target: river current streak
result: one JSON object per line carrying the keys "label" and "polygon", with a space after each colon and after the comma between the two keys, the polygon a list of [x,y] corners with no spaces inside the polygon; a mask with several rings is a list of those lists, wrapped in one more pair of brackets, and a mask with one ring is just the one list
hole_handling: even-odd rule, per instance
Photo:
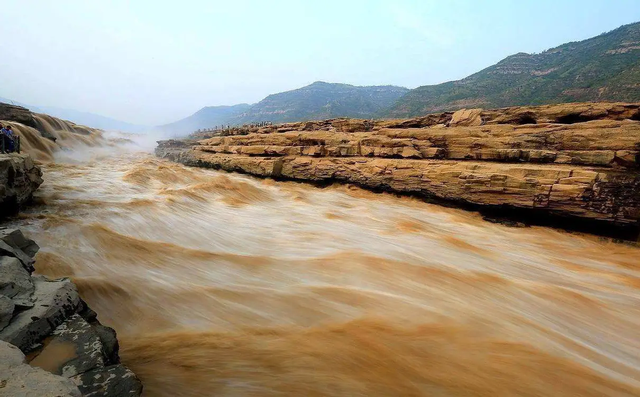
{"label": "river current streak", "polygon": [[[43,247],[37,258],[37,272],[51,276],[71,276],[102,322],[117,329],[123,362],[142,379],[147,396],[258,396],[279,395],[480,396],[511,395],[544,396],[640,396],[640,248],[597,238],[540,227],[512,228],[485,222],[476,214],[341,185],[322,189],[298,183],[280,182],[181,166],[136,151],[96,151],[96,156],[79,159],[67,153],[43,165],[45,181],[35,200],[40,204],[27,210],[15,223]],[[53,150],[41,148],[43,160],[51,160]]]}

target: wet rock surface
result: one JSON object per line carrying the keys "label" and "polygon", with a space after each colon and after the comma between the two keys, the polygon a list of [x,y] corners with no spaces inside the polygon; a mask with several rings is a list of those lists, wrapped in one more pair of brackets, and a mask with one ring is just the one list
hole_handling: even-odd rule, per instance
{"label": "wet rock surface", "polygon": [[25,355],[16,347],[4,341],[0,341],[0,395],[16,397],[21,396],[56,397],[79,397],[82,395],[77,387],[72,380],[59,376],[57,376],[40,368],[36,368],[26,363]]}
{"label": "wet rock surface", "polygon": [[4,216],[16,213],[20,208],[30,201],[35,191],[43,182],[41,169],[34,163],[29,155],[12,153],[14,154],[0,154],[0,216]]}
{"label": "wet rock surface", "polygon": [[107,367],[86,372],[73,378],[73,380],[77,385],[83,395],[100,396],[123,396],[139,396],[142,392],[142,386],[135,374],[123,365],[114,365]]}
{"label": "wet rock surface", "polygon": [[[72,377],[96,368],[100,368],[104,367],[104,362],[102,344],[100,339],[92,326],[85,321],[80,315],[74,314],[54,330],[51,338],[47,341],[47,345],[42,349],[36,359],[32,360],[32,364],[36,364],[39,362],[47,362],[50,372],[67,377]],[[59,353],[67,349],[70,353],[66,355]]]}
{"label": "wet rock surface", "polygon": [[375,190],[417,195],[430,200],[445,202],[481,210],[521,213],[533,219],[541,217],[557,217],[561,226],[586,223],[596,232],[603,227],[622,230],[625,236],[638,237],[640,214],[640,122],[636,118],[640,104],[592,103],[507,108],[493,110],[469,109],[404,120],[383,120],[375,121],[342,119],[274,125],[257,128],[237,128],[227,131],[225,135],[202,140],[160,141],[156,155],[185,164],[251,174],[259,176],[322,183],[345,182]]}
{"label": "wet rock surface", "polygon": [[[99,323],[96,315],[80,298],[74,284],[67,278],[52,280],[32,273],[34,269],[34,257],[38,250],[37,244],[15,229],[1,229],[0,234],[0,395],[74,396],[89,395],[112,396],[139,396],[143,387],[136,376],[119,362],[117,337],[114,330]],[[28,354],[29,365],[25,363],[24,354]]]}

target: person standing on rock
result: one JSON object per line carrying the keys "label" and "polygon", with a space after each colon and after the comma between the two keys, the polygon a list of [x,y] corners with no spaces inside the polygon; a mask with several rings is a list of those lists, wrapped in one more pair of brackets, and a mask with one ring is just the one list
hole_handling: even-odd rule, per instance
{"label": "person standing on rock", "polygon": [[5,142],[4,146],[6,151],[10,153],[14,152],[15,148],[15,137],[11,126],[7,125],[6,127],[2,129],[2,133],[3,137],[2,138]]}
{"label": "person standing on rock", "polygon": [[10,145],[9,143],[10,139],[8,135],[8,131],[5,127],[0,124],[0,139],[2,139],[2,153],[4,153],[8,152]]}

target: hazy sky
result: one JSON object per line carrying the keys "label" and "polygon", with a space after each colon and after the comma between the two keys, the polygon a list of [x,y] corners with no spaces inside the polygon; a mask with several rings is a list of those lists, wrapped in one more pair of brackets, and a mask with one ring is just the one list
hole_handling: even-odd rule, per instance
{"label": "hazy sky", "polygon": [[460,1],[396,0],[337,0],[306,1],[280,0],[180,1],[0,0],[0,77],[0,96],[33,105],[54,106],[92,112],[131,122],[152,125],[173,121],[186,116],[205,106],[258,101],[268,94],[297,88],[318,80],[364,85],[392,84],[413,87],[462,78],[517,52],[538,52],[565,42],[584,39],[640,19],[640,0],[512,0]]}

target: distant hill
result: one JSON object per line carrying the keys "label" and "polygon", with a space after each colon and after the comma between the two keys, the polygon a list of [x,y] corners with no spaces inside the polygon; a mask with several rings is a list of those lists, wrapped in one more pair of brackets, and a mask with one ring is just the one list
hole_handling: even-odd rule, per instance
{"label": "distant hill", "polygon": [[370,86],[364,87],[345,84],[338,84],[322,82],[316,82],[310,85],[294,90],[270,95],[258,103],[252,106],[237,119],[239,124],[258,121],[287,122],[311,120],[318,120],[337,117],[370,118],[374,117],[381,111],[392,105],[409,90],[403,87],[391,86]]}
{"label": "distant hill", "polygon": [[[223,125],[236,125],[265,121],[276,123],[347,117],[353,118],[410,117],[436,112],[466,108],[494,108],[512,106],[597,101],[640,102],[640,21],[583,41],[567,43],[538,54],[519,53],[506,58],[496,64],[463,79],[435,85],[423,86],[412,90],[396,86],[357,86],[319,81],[302,88],[270,95],[254,105],[246,104],[204,107],[192,115],[176,122],[153,128],[168,135],[186,135],[200,129]],[[89,113],[51,107],[36,107],[12,102],[28,108],[91,127],[129,132],[141,132],[149,128]],[[0,101],[13,102],[0,97]]]}
{"label": "distant hill", "polygon": [[231,119],[237,119],[244,112],[249,109],[251,105],[247,104],[240,104],[231,106],[218,106],[204,107],[192,115],[176,122],[156,127],[157,129],[166,133],[170,133],[180,135],[185,135],[191,133],[197,129],[210,128],[224,124],[231,124]]}
{"label": "distant hill", "polygon": [[239,125],[253,122],[270,121],[275,123],[323,119],[339,117],[372,118],[390,106],[410,90],[405,88],[393,86],[375,86],[363,87],[344,84],[337,84],[321,82],[316,82],[310,85],[294,90],[270,95],[261,101],[253,105],[244,104],[232,106],[223,106],[205,107],[191,116],[173,123],[157,127],[159,130],[176,134],[188,134],[198,129],[205,128],[211,128],[218,125]]}
{"label": "distant hill", "polygon": [[533,105],[588,101],[640,101],[640,22],[623,26],[607,33],[583,41],[567,43],[538,54],[519,53],[508,57],[494,65],[461,80],[436,85],[424,86],[412,90],[399,100],[385,115],[391,117],[407,117],[447,110],[478,107],[491,108],[520,105]]}
{"label": "distant hill", "polygon": [[117,131],[133,133],[145,132],[150,127],[133,124],[92,113],[46,106],[31,107],[30,109],[35,112],[45,113],[58,118],[71,121],[74,123],[94,128],[102,129],[106,131]]}

